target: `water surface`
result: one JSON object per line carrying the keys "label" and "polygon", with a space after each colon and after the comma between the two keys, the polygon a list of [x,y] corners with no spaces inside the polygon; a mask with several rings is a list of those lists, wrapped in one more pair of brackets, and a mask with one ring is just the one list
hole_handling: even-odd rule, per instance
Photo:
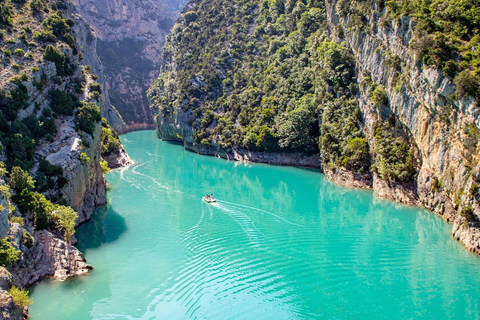
{"label": "water surface", "polygon": [[[42,282],[31,290],[34,304],[30,307],[32,319],[310,319],[480,319],[480,259],[469,253],[450,236],[451,226],[427,211],[375,198],[370,191],[341,188],[326,180],[322,174],[313,170],[255,164],[242,164],[194,154],[175,144],[159,141],[153,131],[140,131],[121,136],[128,153],[137,163],[130,168],[109,173],[107,179],[110,185],[107,207],[97,211],[92,221],[78,229],[79,246],[95,269],[90,275],[63,282],[54,281]],[[205,204],[200,198],[207,193],[214,193],[219,200],[217,204]]]}

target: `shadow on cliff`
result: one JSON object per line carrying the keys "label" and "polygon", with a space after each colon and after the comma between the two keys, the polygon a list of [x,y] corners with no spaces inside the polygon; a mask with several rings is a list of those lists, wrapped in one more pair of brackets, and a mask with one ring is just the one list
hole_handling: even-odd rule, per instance
{"label": "shadow on cliff", "polygon": [[89,221],[78,228],[76,235],[78,242],[78,249],[85,253],[85,250],[94,248],[98,248],[105,243],[110,243],[118,240],[123,233],[128,229],[124,218],[115,211],[111,205],[107,204],[107,206],[96,209],[96,210]]}

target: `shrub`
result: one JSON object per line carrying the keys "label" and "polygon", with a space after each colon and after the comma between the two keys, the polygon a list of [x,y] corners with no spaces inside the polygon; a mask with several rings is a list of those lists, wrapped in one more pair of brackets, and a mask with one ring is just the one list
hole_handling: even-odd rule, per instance
{"label": "shrub", "polygon": [[102,129],[101,142],[102,148],[101,153],[102,157],[107,157],[113,153],[116,153],[121,147],[121,143],[120,143],[118,134],[115,132],[107,122],[106,118],[102,118]]}
{"label": "shrub", "polygon": [[24,245],[28,248],[32,248],[34,243],[34,240],[30,233],[28,231],[24,231],[23,236],[23,241]]}
{"label": "shrub", "polygon": [[82,152],[80,156],[80,160],[82,164],[86,164],[90,162],[91,160],[85,152]]}
{"label": "shrub", "polygon": [[19,167],[16,166],[11,169],[10,178],[10,184],[13,189],[18,193],[25,189],[29,190],[29,191],[33,190],[35,181],[33,179],[28,172]]}
{"label": "shrub", "polygon": [[386,92],[383,86],[381,85],[377,85],[373,91],[371,92],[370,97],[373,102],[378,105],[388,105],[388,97]]}
{"label": "shrub", "polygon": [[92,103],[81,102],[81,103],[77,111],[75,116],[76,120],[76,131],[80,130],[85,132],[91,135],[93,135],[95,131],[96,124],[100,122],[102,118],[101,117],[101,113],[99,108],[96,104]]}
{"label": "shrub", "polygon": [[463,217],[469,222],[474,222],[477,220],[473,210],[472,207],[464,207],[463,209],[462,207],[461,216]]}
{"label": "shrub", "polygon": [[108,163],[106,160],[101,160],[100,163],[101,169],[103,174],[104,174],[108,173],[111,169],[109,168]]}
{"label": "shrub", "polygon": [[32,302],[29,297],[28,292],[26,289],[20,289],[13,285],[9,292],[10,296],[12,296],[12,298],[15,304],[21,308],[23,308],[32,304]]}
{"label": "shrub", "polygon": [[51,101],[50,106],[52,110],[58,114],[68,116],[72,115],[74,109],[78,103],[78,99],[73,94],[62,91],[56,89],[49,92]]}
{"label": "shrub", "polygon": [[51,45],[48,45],[43,55],[44,60],[46,60],[54,62],[56,67],[57,73],[58,75],[62,76],[66,74],[66,70],[67,66],[66,56],[55,47]]}
{"label": "shrub", "polygon": [[467,96],[473,97],[477,97],[479,93],[480,88],[480,84],[477,76],[475,76],[473,72],[469,70],[463,70],[455,77],[454,81],[456,85],[456,96],[461,99]]}
{"label": "shrub", "polygon": [[5,239],[0,239],[0,265],[7,267],[11,266],[12,264],[18,260],[20,253],[20,251],[15,249],[10,242],[8,237],[3,238]]}
{"label": "shrub", "polygon": [[23,57],[25,55],[25,51],[23,49],[19,48],[18,48],[16,49],[15,49],[14,53],[16,56]]}
{"label": "shrub", "polygon": [[0,28],[9,27],[7,26],[12,26],[13,22],[12,14],[13,16],[12,6],[7,2],[0,2]]}
{"label": "shrub", "polygon": [[74,211],[71,207],[59,205],[56,205],[52,213],[53,217],[56,221],[56,225],[59,230],[64,230],[64,236],[67,243],[70,243],[71,236],[75,233],[75,222],[78,217],[78,213]]}
{"label": "shrub", "polygon": [[24,224],[24,220],[23,217],[12,217],[10,220],[11,223],[17,223],[21,225],[23,228]]}

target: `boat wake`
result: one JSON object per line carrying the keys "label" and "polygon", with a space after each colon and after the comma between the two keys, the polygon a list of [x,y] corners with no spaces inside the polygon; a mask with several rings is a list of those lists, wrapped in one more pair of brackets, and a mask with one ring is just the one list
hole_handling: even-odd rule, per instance
{"label": "boat wake", "polygon": [[261,209],[254,207],[226,201],[221,200],[223,201],[217,201],[217,205],[218,204],[222,207],[222,206],[226,209],[237,208],[241,208],[246,209],[264,214],[270,215],[271,216],[278,220],[282,221],[290,225],[301,227],[305,227],[305,226],[294,223],[290,221],[271,212]]}

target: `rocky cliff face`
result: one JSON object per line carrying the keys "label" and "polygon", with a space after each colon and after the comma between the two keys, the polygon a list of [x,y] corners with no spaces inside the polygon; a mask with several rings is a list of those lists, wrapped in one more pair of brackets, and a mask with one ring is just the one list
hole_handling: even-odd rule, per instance
{"label": "rocky cliff face", "polygon": [[[332,36],[335,30],[343,29],[342,40],[346,42],[351,49],[357,61],[359,78],[368,77],[385,88],[388,96],[388,105],[382,108],[375,106],[368,93],[368,86],[360,86],[359,104],[365,119],[365,128],[370,140],[374,140],[373,123],[385,113],[394,114],[413,139],[420,153],[420,169],[415,184],[410,186],[389,183],[375,176],[373,188],[378,195],[401,202],[423,206],[435,212],[454,224],[453,234],[466,245],[469,250],[480,253],[480,245],[476,223],[469,223],[458,214],[462,209],[474,205],[476,216],[480,216],[478,202],[469,191],[479,173],[480,148],[478,132],[469,132],[470,127],[480,127],[480,112],[473,98],[452,99],[455,89],[452,77],[444,76],[441,70],[424,66],[412,49],[411,43],[414,38],[415,23],[408,16],[390,24],[381,24],[382,19],[386,14],[386,10],[373,3],[363,29],[352,27],[352,14],[338,14],[338,1],[326,1],[327,16]],[[389,66],[388,59],[399,57],[397,68]]]}
{"label": "rocky cliff face", "polygon": [[[132,0],[99,1],[87,0],[72,0],[74,5],[93,28],[98,42],[98,53],[105,67],[107,88],[113,105],[117,108],[130,129],[147,127],[153,123],[145,93],[158,74],[159,64],[162,54],[165,37],[173,24],[186,0],[150,0],[146,1]],[[112,125],[120,133],[126,130]]]}

